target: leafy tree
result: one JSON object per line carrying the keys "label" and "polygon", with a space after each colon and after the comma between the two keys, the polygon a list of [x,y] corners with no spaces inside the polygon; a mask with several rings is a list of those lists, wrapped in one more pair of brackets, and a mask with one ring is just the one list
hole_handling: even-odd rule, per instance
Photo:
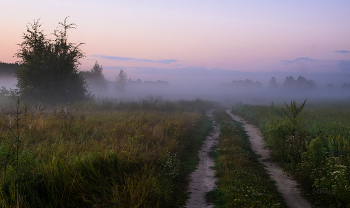
{"label": "leafy tree", "polygon": [[96,61],[93,67],[90,72],[94,75],[98,77],[104,76],[103,75],[102,71],[103,71],[102,65],[100,66],[97,61]]}
{"label": "leafy tree", "polygon": [[316,82],[315,84],[313,80],[308,80],[305,78],[301,76],[300,75],[296,81],[296,85],[297,83],[298,88],[305,90],[313,89],[317,87]]}
{"label": "leafy tree", "polygon": [[269,86],[267,86],[271,89],[277,89],[278,87],[278,85],[275,78],[276,77],[272,77],[270,81],[269,82]]}
{"label": "leafy tree", "polygon": [[308,80],[301,76],[298,77],[296,81],[294,78],[295,77],[290,76],[288,77],[286,77],[283,87],[284,89],[293,90],[309,90],[314,89],[317,87],[316,83],[312,80]]}
{"label": "leafy tree", "polygon": [[126,70],[120,70],[120,71],[116,79],[116,87],[118,91],[124,91],[125,89],[125,87],[127,83],[127,75],[125,71]]}
{"label": "leafy tree", "polygon": [[76,24],[66,24],[67,17],[63,23],[59,22],[59,27],[54,32],[55,40],[47,38],[40,29],[41,25],[37,19],[33,24],[27,25],[27,32],[23,36],[24,41],[19,46],[21,47],[15,55],[22,60],[19,67],[15,72],[18,80],[17,86],[23,99],[37,102],[50,103],[67,103],[90,98],[86,83],[84,79],[78,72],[79,59],[85,56],[80,47],[83,43],[76,44],[67,42],[67,29],[75,28]]}
{"label": "leafy tree", "polygon": [[296,81],[295,81],[294,77],[290,76],[288,78],[287,76],[283,85],[284,88],[288,88],[290,89],[295,87],[295,85]]}
{"label": "leafy tree", "polygon": [[89,85],[90,90],[100,93],[106,92],[108,89],[107,81],[106,80],[103,74],[103,70],[102,65],[99,65],[97,61],[96,61],[93,67],[90,71],[84,71],[80,73],[85,77],[85,78]]}

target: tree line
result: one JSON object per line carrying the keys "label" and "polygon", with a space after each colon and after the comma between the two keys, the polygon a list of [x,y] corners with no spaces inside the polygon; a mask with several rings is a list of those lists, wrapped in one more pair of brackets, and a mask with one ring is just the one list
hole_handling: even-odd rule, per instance
{"label": "tree line", "polygon": [[[317,84],[312,80],[308,80],[302,76],[299,76],[296,80],[293,76],[289,76],[287,77],[286,77],[284,82],[282,86],[282,89],[289,90],[312,90],[317,88]],[[274,90],[279,88],[279,86],[275,78],[276,77],[272,77],[269,82],[268,88]]]}
{"label": "tree line", "polygon": [[[307,80],[304,76],[300,76],[296,79],[292,76],[287,76],[284,81],[282,85],[279,85],[275,77],[272,77],[269,82],[267,86],[269,90],[275,90],[298,91],[303,91],[314,90],[318,88],[318,85],[312,80]],[[229,87],[233,87],[237,89],[257,89],[262,87],[263,85],[258,81],[254,82],[248,79],[244,80],[235,80],[229,83],[222,83],[219,85]],[[343,89],[350,89],[350,83],[345,83],[345,81],[341,87]],[[329,89],[333,89],[336,87],[332,84],[328,83],[325,87]]]}

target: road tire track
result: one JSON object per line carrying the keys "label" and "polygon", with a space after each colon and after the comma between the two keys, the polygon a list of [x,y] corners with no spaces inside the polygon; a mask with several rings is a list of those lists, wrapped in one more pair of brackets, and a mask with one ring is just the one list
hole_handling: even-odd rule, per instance
{"label": "road tire track", "polygon": [[190,175],[191,181],[189,185],[190,198],[187,201],[185,207],[190,208],[197,208],[214,207],[214,205],[206,203],[205,195],[210,191],[215,189],[217,180],[215,177],[215,172],[212,168],[215,164],[213,159],[209,155],[210,151],[216,146],[218,145],[220,131],[220,127],[215,122],[213,118],[213,113],[214,109],[207,111],[206,115],[212,119],[214,125],[214,129],[211,135],[207,136],[201,148],[198,153],[200,160],[196,170]]}
{"label": "road tire track", "polygon": [[247,134],[249,136],[252,149],[256,154],[261,155],[261,158],[258,158],[259,162],[265,165],[265,168],[270,176],[272,180],[276,181],[276,185],[279,191],[284,198],[288,207],[295,208],[311,208],[310,204],[305,198],[300,195],[300,190],[299,190],[297,182],[288,176],[288,174],[279,167],[277,163],[271,161],[269,150],[264,148],[264,141],[259,129],[252,125],[247,123],[244,119],[237,115],[233,115],[231,112],[231,109],[227,109],[226,113],[230,115],[233,120],[243,123],[243,127],[244,127]]}

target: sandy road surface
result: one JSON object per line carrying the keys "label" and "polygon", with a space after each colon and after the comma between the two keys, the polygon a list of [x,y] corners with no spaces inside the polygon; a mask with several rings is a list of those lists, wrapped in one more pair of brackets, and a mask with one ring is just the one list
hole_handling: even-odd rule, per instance
{"label": "sandy road surface", "polygon": [[300,191],[297,187],[297,182],[290,178],[287,173],[282,170],[278,165],[270,160],[269,150],[264,149],[264,142],[259,129],[248,123],[243,119],[240,116],[234,115],[230,113],[231,109],[225,111],[230,115],[232,119],[243,123],[243,126],[247,132],[247,134],[250,138],[251,145],[252,149],[256,154],[260,154],[262,157],[258,160],[266,166],[265,168],[272,179],[275,181],[279,191],[281,192],[286,202],[287,206],[294,208],[310,208],[311,206],[307,200],[300,195]]}
{"label": "sandy road surface", "polygon": [[215,188],[215,183],[218,179],[214,178],[216,172],[210,167],[214,166],[214,162],[212,158],[209,157],[209,153],[213,147],[215,147],[218,143],[219,136],[220,132],[220,127],[214,123],[212,112],[213,113],[214,109],[207,112],[207,116],[211,117],[215,126],[215,127],[211,135],[206,137],[206,139],[203,144],[199,152],[199,156],[200,160],[196,170],[191,174],[191,181],[189,187],[190,197],[186,203],[185,207],[190,208],[197,208],[214,207],[214,205],[206,203],[205,194]]}

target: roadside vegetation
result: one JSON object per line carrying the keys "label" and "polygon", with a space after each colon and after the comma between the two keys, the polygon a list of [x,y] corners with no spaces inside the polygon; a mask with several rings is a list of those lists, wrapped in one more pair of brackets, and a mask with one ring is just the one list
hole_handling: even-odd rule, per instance
{"label": "roadside vegetation", "polygon": [[18,101],[1,110],[0,119],[0,207],[180,207],[185,203],[188,178],[189,173],[195,168],[198,162],[197,151],[211,127],[210,121],[202,112],[214,107],[216,103],[200,100],[151,102],[147,99],[142,102],[115,102],[106,100],[100,103],[94,102],[82,102],[67,106],[55,107],[47,109],[39,105],[32,107]]}
{"label": "roadside vegetation", "polygon": [[301,101],[298,107],[294,101],[276,107],[273,103],[269,106],[247,105],[237,104],[232,111],[240,115],[259,126],[266,139],[267,145],[271,148],[273,158],[281,164],[284,169],[293,174],[306,191],[306,195],[315,204],[319,204],[329,207],[346,207],[350,206],[350,142],[350,110],[349,101],[307,102],[304,108]]}
{"label": "roadside vegetation", "polygon": [[285,207],[282,197],[274,183],[270,178],[263,166],[257,159],[258,156],[253,152],[250,146],[249,139],[240,123],[233,121],[227,113],[222,109],[214,111],[214,118],[221,126],[219,145],[214,153],[215,157],[215,169],[219,178],[218,189],[210,192],[208,196],[210,200],[214,200],[216,207]]}

